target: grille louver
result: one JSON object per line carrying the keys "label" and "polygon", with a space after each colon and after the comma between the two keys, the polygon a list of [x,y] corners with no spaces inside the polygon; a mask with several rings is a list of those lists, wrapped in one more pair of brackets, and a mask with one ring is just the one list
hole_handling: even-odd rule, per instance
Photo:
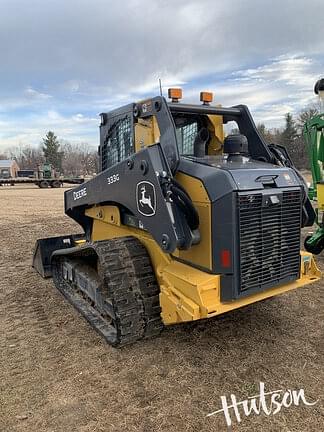
{"label": "grille louver", "polygon": [[238,194],[240,252],[240,276],[241,282],[240,286],[241,292],[261,290],[274,286],[289,280],[294,280],[299,277],[300,257],[301,198],[301,193],[300,190],[284,191],[280,194],[273,193],[280,198],[280,202],[273,205],[266,202],[270,195],[265,196],[261,194]]}

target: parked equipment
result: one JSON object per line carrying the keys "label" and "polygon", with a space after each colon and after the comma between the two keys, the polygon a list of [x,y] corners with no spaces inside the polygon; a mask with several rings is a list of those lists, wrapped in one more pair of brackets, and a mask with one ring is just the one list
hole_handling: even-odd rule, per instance
{"label": "parked equipment", "polygon": [[11,177],[6,179],[0,179],[0,186],[5,185],[9,185],[13,186],[16,184],[34,184],[41,188],[58,188],[63,186],[63,183],[72,184],[81,184],[84,182],[84,178],[75,177],[77,178],[61,176],[54,168],[50,163],[44,163],[44,165],[38,166],[36,170],[20,170],[17,172],[18,178]]}
{"label": "parked equipment", "polygon": [[[201,105],[179,103],[181,89],[169,89],[170,102],[159,96],[101,114],[100,139],[100,172],[95,178],[76,188],[65,192],[65,213],[83,227],[84,234],[76,236],[71,235],[38,240],[35,248],[33,266],[44,277],[52,276],[56,287],[78,309],[109,344],[117,347],[159,334],[164,325],[209,318],[316,281],[321,277],[311,253],[299,251],[301,227],[313,225],[315,214],[308,198],[306,185],[296,171],[283,147],[267,146],[258,132],[247,107],[243,105],[227,108],[211,105],[212,93],[201,92]],[[235,121],[241,134],[224,136],[223,125]]]}
{"label": "parked equipment", "polygon": [[307,236],[304,245],[306,250],[314,254],[320,254],[324,248],[324,183],[323,174],[324,152],[324,79],[319,79],[315,85],[314,92],[319,96],[321,109],[321,113],[316,115],[305,123],[303,133],[308,149],[312,175],[312,185],[309,189],[309,195],[311,199],[317,200],[317,205],[316,214],[317,212],[316,222],[318,226],[314,234]]}

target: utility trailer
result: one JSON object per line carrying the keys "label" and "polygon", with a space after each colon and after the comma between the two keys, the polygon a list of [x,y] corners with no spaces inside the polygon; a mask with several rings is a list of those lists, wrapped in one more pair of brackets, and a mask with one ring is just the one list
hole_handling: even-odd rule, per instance
{"label": "utility trailer", "polygon": [[0,179],[0,186],[13,186],[19,184],[34,184],[41,188],[58,188],[63,186],[63,183],[72,184],[80,184],[84,183],[84,178],[48,178],[44,179],[28,178],[9,178],[7,179]]}
{"label": "utility trailer", "polygon": [[39,166],[34,170],[22,170],[18,171],[18,177],[0,178],[0,186],[8,185],[13,186],[16,184],[34,184],[41,188],[58,188],[63,186],[63,183],[74,184],[81,184],[84,182],[84,178],[72,177],[64,177],[59,174],[50,163],[44,163],[43,165]]}

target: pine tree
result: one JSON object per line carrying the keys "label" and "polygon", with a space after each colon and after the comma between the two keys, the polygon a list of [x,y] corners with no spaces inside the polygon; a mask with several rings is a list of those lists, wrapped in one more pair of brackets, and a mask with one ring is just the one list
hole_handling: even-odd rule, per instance
{"label": "pine tree", "polygon": [[307,152],[305,144],[302,137],[299,136],[296,124],[291,114],[287,113],[285,117],[286,124],[281,136],[282,143],[286,148],[293,162],[298,169],[305,165],[307,166]]}
{"label": "pine tree", "polygon": [[282,141],[283,145],[287,148],[288,152],[292,154],[294,153],[294,142],[297,137],[297,131],[294,119],[293,118],[291,113],[287,113],[285,116],[285,123],[286,121],[285,127],[282,133]]}
{"label": "pine tree", "polygon": [[264,124],[262,123],[261,123],[257,125],[257,128],[262,137],[265,138],[266,136],[266,129]]}
{"label": "pine tree", "polygon": [[60,172],[62,171],[62,165],[63,153],[60,149],[60,144],[56,135],[51,131],[49,131],[43,139],[43,151],[45,159],[47,163],[51,163],[56,170]]}
{"label": "pine tree", "polygon": [[[275,129],[267,129],[265,125],[266,124],[261,123],[257,125],[257,128],[262,137],[265,141],[265,142],[269,144],[272,143],[278,143],[280,140],[281,135],[279,131]],[[278,135],[280,135],[279,137],[278,139]]]}

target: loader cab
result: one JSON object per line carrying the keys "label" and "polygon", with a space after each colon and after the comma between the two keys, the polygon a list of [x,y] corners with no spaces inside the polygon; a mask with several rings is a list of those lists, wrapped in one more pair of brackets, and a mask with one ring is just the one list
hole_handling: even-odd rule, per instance
{"label": "loader cab", "polygon": [[219,155],[223,153],[223,149],[224,133],[222,119],[220,116],[212,116],[192,114],[184,115],[179,114],[173,116],[176,130],[177,140],[180,156],[188,157],[196,156]]}
{"label": "loader cab", "polygon": [[[222,153],[222,148],[224,137],[223,118],[219,115],[209,115],[197,112],[195,108],[190,112],[185,113],[179,112],[172,113],[172,115],[176,130],[179,152],[181,156],[203,156]],[[168,90],[168,96],[171,101],[168,107],[172,110],[172,106],[177,107],[179,101],[182,97],[182,93],[181,89],[171,89]],[[213,99],[212,93],[208,92],[200,92],[200,100],[203,106],[208,108]]]}
{"label": "loader cab", "polygon": [[[123,108],[107,113],[101,113],[100,138],[100,145],[98,149],[100,164],[100,172],[126,159],[133,154],[143,149],[148,146],[153,145],[160,141],[161,134],[158,122],[155,116],[134,119],[133,114],[134,104],[130,104]],[[208,130],[208,137],[204,151],[206,155],[217,155],[222,154],[222,149],[224,137],[223,120],[221,116],[209,116],[192,112],[194,113],[176,113],[172,115],[172,125],[175,131],[177,146],[180,156],[195,156],[195,139],[201,130]]]}
{"label": "loader cab", "polygon": [[176,172],[181,157],[199,157],[199,158],[223,155],[223,146],[225,135],[223,126],[230,122],[235,122],[240,133],[248,139],[248,153],[252,159],[270,163],[274,160],[273,156],[257,130],[247,107],[243,105],[227,108],[211,105],[212,94],[207,92],[201,92],[200,97],[201,104],[186,104],[180,103],[181,93],[178,88],[174,94],[170,88],[169,95],[172,101],[168,102],[162,96],[130,104],[110,112],[101,114],[99,158],[101,171],[127,159],[147,147],[159,143],[172,173]]}
{"label": "loader cab", "polygon": [[[133,106],[127,106],[123,112],[114,112],[101,114],[100,139],[100,145],[98,149],[100,164],[100,172],[128,158],[134,153],[138,152],[146,147],[159,143],[161,134],[158,123],[155,116],[144,119],[140,118],[136,119],[133,118]],[[207,131],[207,137],[203,152],[207,155],[217,155],[222,154],[222,149],[224,137],[223,124],[221,116],[210,116],[193,113],[191,114],[183,114],[181,113],[172,115],[178,151],[180,156],[196,156],[195,144],[198,135],[202,130]]]}

